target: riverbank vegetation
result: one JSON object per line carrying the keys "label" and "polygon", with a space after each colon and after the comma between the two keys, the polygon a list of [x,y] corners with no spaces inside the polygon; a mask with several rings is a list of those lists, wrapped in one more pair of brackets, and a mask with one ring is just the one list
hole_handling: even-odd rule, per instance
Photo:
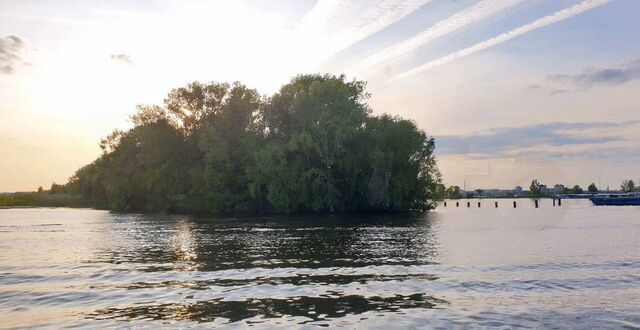
{"label": "riverbank vegetation", "polygon": [[[575,185],[572,187],[567,187],[561,184],[550,187],[540,183],[537,179],[533,179],[529,186],[529,190],[525,190],[520,187],[513,189],[476,189],[472,191],[464,191],[458,186],[454,185],[450,186],[443,190],[442,197],[450,199],[475,198],[552,198],[557,195],[575,195],[596,194],[600,191],[594,182],[589,184],[586,191],[579,185]],[[633,189],[634,185],[633,180],[626,180],[622,182],[621,191],[632,191],[628,189]]]}
{"label": "riverbank vegetation", "polygon": [[80,196],[57,191],[47,191],[40,189],[36,192],[27,192],[5,193],[0,194],[0,208],[13,207],[91,207],[95,203]]}
{"label": "riverbank vegetation", "polygon": [[344,76],[318,75],[300,75],[282,87],[274,96],[266,97],[239,83],[232,84],[195,82],[171,91],[162,105],[142,105],[131,118],[134,127],[128,131],[117,130],[101,141],[102,155],[93,162],[79,169],[63,188],[65,192],[96,202],[97,206],[115,210],[161,210],[178,212],[227,213],[274,213],[364,211],[425,211],[434,207],[437,190],[442,186],[434,155],[435,141],[411,121],[388,115],[374,116],[366,101],[365,83],[358,81],[346,81]]}
{"label": "riverbank vegetation", "polygon": [[627,179],[622,181],[620,188],[622,192],[640,192],[640,187],[636,186],[636,183],[631,179]]}

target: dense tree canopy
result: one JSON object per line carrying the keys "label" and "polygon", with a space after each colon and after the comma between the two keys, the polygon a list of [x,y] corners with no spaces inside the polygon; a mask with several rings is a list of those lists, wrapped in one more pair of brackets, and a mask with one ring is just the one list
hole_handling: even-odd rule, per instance
{"label": "dense tree canopy", "polygon": [[365,83],[358,81],[346,81],[344,76],[300,75],[285,85],[273,96],[265,97],[241,84],[195,83],[171,91],[162,106],[140,106],[131,118],[135,127],[127,131],[117,130],[101,141],[102,155],[92,163],[80,169],[71,177],[66,189],[94,200],[105,207],[118,210],[157,210],[216,213],[237,212],[322,212],[371,210],[378,211],[425,211],[435,206],[433,199],[440,185],[440,177],[433,154],[435,141],[410,121],[388,115],[372,116],[366,101]]}

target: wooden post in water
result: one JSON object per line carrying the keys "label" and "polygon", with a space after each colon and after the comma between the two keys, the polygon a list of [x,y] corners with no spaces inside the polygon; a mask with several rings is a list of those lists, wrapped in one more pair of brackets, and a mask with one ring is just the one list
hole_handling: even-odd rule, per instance
{"label": "wooden post in water", "polygon": [[516,208],[517,207],[516,202],[514,199],[513,203],[513,207]]}
{"label": "wooden post in water", "polygon": [[539,201],[537,200],[534,201],[535,205],[535,208],[539,208]]}
{"label": "wooden post in water", "polygon": [[470,202],[467,202],[467,207],[470,207]]}
{"label": "wooden post in water", "polygon": [[459,207],[459,202],[456,202],[456,207]]}
{"label": "wooden post in water", "polygon": [[480,209],[481,205],[481,203],[479,200],[478,202],[478,206]]}
{"label": "wooden post in water", "polygon": [[495,208],[498,208],[498,201],[495,201]]}
{"label": "wooden post in water", "polygon": [[562,204],[562,200],[559,196],[558,198],[558,206],[561,206]]}
{"label": "wooden post in water", "polygon": [[556,204],[556,200],[555,195],[554,197],[552,197],[553,201],[553,205],[555,208]]}
{"label": "wooden post in water", "polygon": [[444,202],[444,207],[448,206],[447,205],[447,202],[445,200]]}

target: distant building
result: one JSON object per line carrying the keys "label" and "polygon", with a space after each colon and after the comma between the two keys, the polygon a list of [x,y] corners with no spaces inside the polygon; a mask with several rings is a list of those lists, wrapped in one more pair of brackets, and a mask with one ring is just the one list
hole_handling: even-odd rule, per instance
{"label": "distant building", "polygon": [[565,186],[562,184],[556,184],[553,189],[553,193],[556,194],[560,194],[564,193],[565,189]]}
{"label": "distant building", "polygon": [[485,189],[483,193],[483,196],[486,197],[508,197],[512,192],[511,190],[495,189]]}
{"label": "distant building", "polygon": [[520,186],[518,186],[514,188],[513,193],[517,196],[521,196],[523,193],[523,188]]}
{"label": "distant building", "polygon": [[553,190],[547,187],[547,185],[544,185],[544,184],[539,187],[541,188],[540,190],[541,194],[549,194],[553,193]]}

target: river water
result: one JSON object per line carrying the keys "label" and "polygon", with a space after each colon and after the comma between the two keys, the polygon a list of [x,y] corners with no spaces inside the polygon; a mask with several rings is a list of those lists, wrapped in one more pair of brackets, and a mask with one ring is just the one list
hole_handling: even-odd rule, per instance
{"label": "river water", "polygon": [[260,218],[202,218],[186,216],[123,214],[84,209],[0,209],[0,328],[25,327],[90,327],[209,328],[214,327],[251,328],[340,326],[350,328],[452,328],[457,327],[640,328],[640,207],[594,207],[587,201],[564,200],[561,208],[544,199],[536,210],[530,200],[519,200],[515,210],[509,200],[501,200],[498,209],[487,199],[479,209],[475,199],[469,208],[463,199],[458,209],[453,202],[425,215],[264,217]]}

